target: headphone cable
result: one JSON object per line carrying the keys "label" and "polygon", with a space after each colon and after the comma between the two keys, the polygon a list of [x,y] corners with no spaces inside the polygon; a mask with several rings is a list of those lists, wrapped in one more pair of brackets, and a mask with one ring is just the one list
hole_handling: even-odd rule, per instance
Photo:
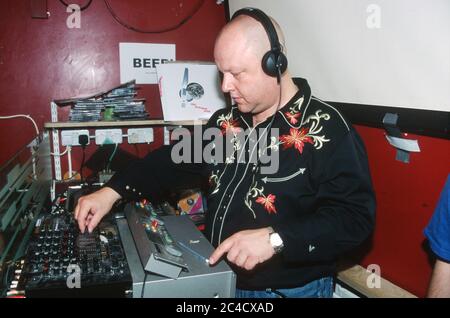
{"label": "headphone cable", "polygon": [[[282,82],[278,81],[279,87],[279,95],[278,104],[276,109],[274,113],[268,126],[268,130],[267,131],[272,128],[273,123],[280,107],[281,105],[282,90],[281,83]],[[278,71],[278,73],[280,76],[281,78],[281,72],[279,67],[277,67]]]}
{"label": "headphone cable", "polygon": [[[282,90],[281,83],[279,83],[279,95],[278,104],[276,109],[268,125],[266,131],[268,137],[269,135],[269,130],[271,129],[274,122],[276,116],[281,105],[281,100]],[[260,166],[261,161],[260,156],[257,158],[257,162],[255,168],[255,176]]]}

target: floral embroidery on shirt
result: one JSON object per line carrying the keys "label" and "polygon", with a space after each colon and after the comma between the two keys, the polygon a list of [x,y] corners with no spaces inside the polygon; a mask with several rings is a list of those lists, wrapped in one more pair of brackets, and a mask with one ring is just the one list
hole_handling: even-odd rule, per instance
{"label": "floral embroidery on shirt", "polygon": [[317,110],[315,114],[310,116],[306,119],[304,123],[307,124],[311,122],[309,129],[308,135],[314,140],[314,147],[317,149],[321,149],[323,145],[323,143],[330,141],[330,139],[325,138],[325,135],[319,136],[316,134],[320,133],[323,128],[323,126],[319,126],[321,119],[327,120],[328,121],[329,120],[331,116],[329,114],[325,113],[321,114],[322,110]]}
{"label": "floral embroidery on shirt", "polygon": [[289,109],[289,111],[283,112],[285,113],[280,112],[284,117],[285,120],[294,128],[300,128],[298,127],[294,127],[291,125],[297,125],[295,124],[299,123],[299,118],[301,117],[302,113],[300,112],[300,108],[304,101],[304,97],[302,95],[301,97],[297,99]]}
{"label": "floral embroidery on shirt", "polygon": [[301,114],[300,112],[294,113],[292,111],[290,112],[286,112],[284,113],[285,115],[288,119],[290,123],[294,125],[298,123],[298,118],[299,118]]}
{"label": "floral embroidery on shirt", "polygon": [[294,102],[292,107],[290,107],[290,113],[294,114],[299,112],[299,110],[301,106],[302,105],[304,100],[304,96],[302,96],[299,98]]}
{"label": "floral embroidery on shirt", "polygon": [[217,120],[217,125],[221,128],[222,132],[222,134],[225,134],[231,131],[233,134],[237,133],[241,129],[238,124],[238,120],[232,118],[232,114],[231,112],[226,115],[220,115]]}
{"label": "floral embroidery on shirt", "polygon": [[275,205],[275,201],[276,197],[274,194],[268,194],[267,196],[263,193],[264,191],[264,187],[258,188],[257,182],[255,182],[253,186],[249,191],[246,196],[245,201],[246,206],[249,208],[252,213],[254,218],[256,219],[256,215],[253,209],[252,204],[252,200],[250,199],[254,199],[256,198],[255,202],[262,204],[266,211],[270,214],[272,213],[276,214],[277,213]]}
{"label": "floral embroidery on shirt", "polygon": [[274,203],[276,196],[272,194],[268,194],[267,196],[262,195],[255,200],[255,202],[262,204],[269,214],[272,213],[277,213]]}
{"label": "floral embroidery on shirt", "polygon": [[231,139],[227,139],[233,144],[233,153],[229,154],[225,159],[225,164],[229,164],[234,163],[235,159],[236,159],[235,154],[241,147],[239,138],[237,138],[238,134],[242,129],[239,125],[238,119],[233,119],[232,111],[227,114],[219,116],[216,123],[221,129],[223,136],[230,132],[234,135]]}
{"label": "floral embroidery on shirt", "polygon": [[314,143],[312,138],[308,135],[308,128],[294,129],[296,128],[290,128],[290,134],[288,135],[283,135],[279,137],[280,140],[283,145],[283,149],[285,149],[289,148],[293,146],[298,150],[300,154],[302,154],[304,145],[305,142],[312,144]]}
{"label": "floral embroidery on shirt", "polygon": [[[322,113],[322,110],[317,110],[315,114],[308,117],[301,125],[309,124],[310,122],[310,127],[300,127],[296,128],[291,126],[289,134],[281,135],[279,138],[279,144],[283,144],[283,149],[287,149],[293,147],[298,150],[301,155],[306,142],[312,144],[313,144],[316,149],[321,149],[324,143],[330,141],[330,139],[328,139],[323,135],[317,135],[322,131],[323,127],[320,123],[322,119],[326,120],[330,120],[330,115],[326,113]],[[284,114],[286,115],[290,113],[289,112]]]}
{"label": "floral embroidery on shirt", "polygon": [[211,174],[208,181],[211,188],[215,188],[212,190],[210,195],[212,195],[218,192],[219,190],[220,185],[220,181],[218,175],[218,171],[216,172],[211,172]]}

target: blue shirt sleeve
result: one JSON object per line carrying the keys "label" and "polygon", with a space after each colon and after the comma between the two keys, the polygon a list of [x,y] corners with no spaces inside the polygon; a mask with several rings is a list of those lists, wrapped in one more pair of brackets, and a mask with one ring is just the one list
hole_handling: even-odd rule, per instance
{"label": "blue shirt sleeve", "polygon": [[431,219],[424,231],[425,235],[429,241],[430,246],[433,252],[440,258],[450,263],[450,175],[449,175],[435,210]]}

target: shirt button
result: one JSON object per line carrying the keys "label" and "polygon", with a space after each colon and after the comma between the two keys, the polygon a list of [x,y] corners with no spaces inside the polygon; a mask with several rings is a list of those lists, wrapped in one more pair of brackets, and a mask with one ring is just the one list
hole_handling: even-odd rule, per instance
{"label": "shirt button", "polygon": [[126,185],[125,189],[126,187],[126,190],[128,190],[130,189],[129,185]]}
{"label": "shirt button", "polygon": [[218,221],[222,221],[223,217],[221,215],[219,218],[218,216]]}
{"label": "shirt button", "polygon": [[136,189],[133,188],[133,192],[136,192]]}

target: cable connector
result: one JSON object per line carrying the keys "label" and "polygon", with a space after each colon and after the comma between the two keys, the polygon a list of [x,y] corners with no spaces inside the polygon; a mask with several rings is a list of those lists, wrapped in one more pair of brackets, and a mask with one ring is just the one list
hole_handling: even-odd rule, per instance
{"label": "cable connector", "polygon": [[89,142],[89,138],[88,136],[83,134],[84,135],[80,135],[78,136],[79,142],[79,143],[82,147],[83,148],[87,147],[86,146]]}
{"label": "cable connector", "polygon": [[81,145],[83,153],[82,157],[82,161],[80,167],[80,177],[83,182],[83,169],[85,162],[85,150],[86,146],[89,142],[89,136],[83,134],[78,136],[79,142],[80,146]]}

